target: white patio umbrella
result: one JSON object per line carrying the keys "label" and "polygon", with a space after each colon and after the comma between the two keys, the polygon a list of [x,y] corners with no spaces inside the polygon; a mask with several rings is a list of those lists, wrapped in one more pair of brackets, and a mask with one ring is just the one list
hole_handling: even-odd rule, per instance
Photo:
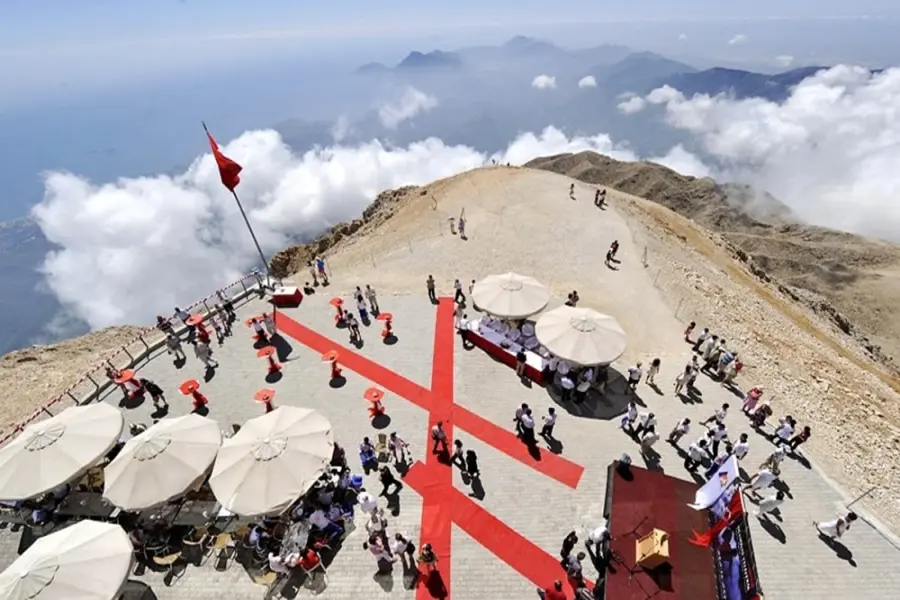
{"label": "white patio umbrella", "polygon": [[474,284],[472,293],[474,304],[486,313],[504,318],[523,318],[534,314],[544,309],[549,301],[549,291],[534,278],[510,272],[499,275],[490,275]]}
{"label": "white patio umbrella", "polygon": [[626,346],[626,334],[614,318],[590,309],[565,306],[561,306],[542,315],[536,323],[535,332],[539,342],[551,352],[558,357],[580,365],[594,365],[611,363],[623,354]]}
{"label": "white patio umbrella", "polygon": [[132,561],[133,546],[124,530],[118,525],[86,520],[38,539],[0,575],[0,600],[111,600],[115,598],[129,574]]}
{"label": "white patio umbrella", "polygon": [[0,497],[4,500],[21,500],[31,498],[70,481],[106,454],[118,440],[124,424],[122,412],[107,402],[69,408],[52,418],[27,426],[22,433],[9,444],[0,449]]}
{"label": "white patio umbrella", "polygon": [[281,512],[309,489],[325,470],[333,455],[333,435],[330,422],[321,414],[311,409],[288,406],[280,406],[271,412],[250,420],[231,438],[225,440],[220,448],[209,483],[217,499],[229,511],[244,516],[251,516]]}
{"label": "white patio umbrella", "polygon": [[182,493],[201,477],[213,463],[222,441],[221,431],[215,421],[196,414],[190,414],[180,417],[163,419],[126,443],[118,455],[105,469],[104,497],[113,504],[125,510],[137,510],[151,507],[164,502]]}

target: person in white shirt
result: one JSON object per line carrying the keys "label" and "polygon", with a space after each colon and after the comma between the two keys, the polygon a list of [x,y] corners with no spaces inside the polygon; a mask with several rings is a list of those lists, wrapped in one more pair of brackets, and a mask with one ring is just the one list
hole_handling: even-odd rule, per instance
{"label": "person in white shirt", "polygon": [[704,328],[697,337],[692,349],[696,352],[699,351],[702,345],[707,339],[710,333],[709,328]]}
{"label": "person in white shirt", "polygon": [[277,554],[269,553],[268,558],[268,562],[270,570],[276,573],[281,574],[291,574],[291,569],[285,564],[285,560],[278,555]]}
{"label": "person in white shirt", "polygon": [[219,366],[217,361],[211,357],[212,355],[212,351],[208,344],[197,340],[194,343],[194,349],[195,355],[206,367],[211,369]]}
{"label": "person in white shirt", "polygon": [[535,421],[532,415],[532,410],[529,408],[525,410],[520,419],[522,427],[522,436],[523,440],[527,445],[532,446],[536,444],[535,431],[534,432],[535,425]]}
{"label": "person in white shirt", "polygon": [[575,394],[575,398],[574,402],[578,404],[582,403],[585,399],[588,392],[591,386],[591,381],[583,376],[578,382],[576,386]]}
{"label": "person in white shirt", "polygon": [[840,516],[835,520],[824,522],[814,522],[814,525],[820,534],[832,539],[839,539],[848,531],[851,526],[852,522],[856,521],[858,517],[854,512],[850,512],[845,516]]}
{"label": "person in white shirt", "polygon": [[712,335],[707,341],[703,349],[702,356],[703,360],[706,361],[710,358],[717,345],[718,340],[718,336]]}
{"label": "person in white shirt", "polygon": [[643,375],[642,367],[642,363],[638,362],[635,366],[628,369],[628,385],[631,391],[635,391]]}
{"label": "person in white shirt", "polygon": [[777,476],[780,471],[780,465],[786,457],[786,452],[782,447],[777,447],[773,453],[769,455],[765,461],[761,464],[760,468],[766,468],[772,471]]}
{"label": "person in white shirt", "polygon": [[767,515],[777,509],[780,505],[784,503],[785,495],[783,491],[778,491],[775,496],[770,496],[762,499],[758,505],[758,510],[754,511],[754,515],[760,518],[768,518]]}
{"label": "person in white shirt", "polygon": [[268,335],[265,330],[263,323],[257,318],[253,318],[251,323],[253,328],[258,340],[268,343]]}
{"label": "person in white shirt", "polygon": [[635,435],[639,436],[646,430],[657,425],[657,421],[654,413],[650,412],[644,412],[639,414],[639,422],[638,426],[634,431]]}
{"label": "person in white shirt", "polygon": [[638,410],[635,402],[632,401],[628,403],[626,414],[623,417],[620,424],[620,428],[624,430],[627,428],[629,432],[633,432],[634,430],[633,424],[638,416]]}
{"label": "person in white shirt", "polygon": [[520,435],[522,434],[522,426],[521,419],[525,412],[529,408],[527,403],[523,403],[515,410],[514,423],[516,432]]}
{"label": "person in white shirt", "polygon": [[734,443],[733,452],[738,460],[743,460],[749,452],[750,447],[748,434],[742,433],[740,436],[739,440],[735,445]]}
{"label": "person in white shirt", "polygon": [[435,426],[432,427],[431,434],[433,445],[432,453],[437,454],[439,445],[441,446],[444,453],[448,452],[448,448],[446,434],[443,429],[443,421],[438,421]]}
{"label": "person in white shirt", "polygon": [[781,420],[779,425],[775,432],[775,440],[776,444],[788,444],[789,440],[794,434],[795,429],[793,420],[790,416]]}
{"label": "person in white shirt", "polygon": [[727,429],[724,424],[720,423],[710,430],[712,437],[712,454],[717,456],[720,442],[727,438]]}
{"label": "person in white shirt", "polygon": [[603,550],[602,545],[610,539],[608,525],[605,521],[603,524],[597,527],[588,533],[587,539],[585,540],[585,544],[588,550],[593,552],[595,556],[602,556]]}
{"label": "person in white shirt", "polygon": [[706,439],[700,439],[689,446],[684,462],[684,467],[689,471],[694,472],[708,454],[707,448],[708,446]]}
{"label": "person in white shirt", "polygon": [[540,433],[541,437],[552,439],[553,437],[553,431],[557,418],[557,414],[554,407],[550,407],[546,416],[542,417],[543,421],[542,429]]}
{"label": "person in white shirt", "polygon": [[759,496],[759,490],[761,490],[769,487],[774,483],[777,478],[771,470],[764,468],[760,468],[756,474],[752,477],[750,482],[745,486],[745,490],[748,491],[755,496]]}
{"label": "person in white shirt", "polygon": [[642,453],[646,453],[651,450],[653,445],[659,440],[660,436],[656,431],[655,426],[651,425],[646,428],[644,433],[641,437],[641,449]]}
{"label": "person in white shirt", "polygon": [[393,457],[395,464],[398,463],[405,462],[405,451],[408,446],[408,444],[395,433],[397,432],[392,432],[389,437],[389,449]]}
{"label": "person in white shirt", "polygon": [[363,491],[358,494],[357,499],[361,510],[366,513],[371,513],[377,510],[377,501],[374,496],[367,492]]}
{"label": "person in white shirt", "polygon": [[454,300],[456,303],[460,303],[465,302],[465,295],[463,294],[462,285],[459,279],[455,279],[454,283],[454,287],[455,293]]}
{"label": "person in white shirt", "polygon": [[266,329],[271,337],[277,334],[274,316],[270,313],[263,313],[263,319]]}
{"label": "person in white shirt", "polygon": [[377,314],[380,310],[377,300],[377,295],[376,290],[367,284],[365,291],[365,296],[367,299],[373,312]]}
{"label": "person in white shirt", "polygon": [[702,422],[703,425],[707,425],[710,423],[715,422],[719,424],[723,423],[728,411],[729,407],[730,407],[728,403],[724,403],[720,408],[715,410],[713,414]]}
{"label": "person in white shirt", "polygon": [[676,446],[682,437],[690,432],[691,422],[689,418],[684,418],[672,430],[668,438],[668,442]]}

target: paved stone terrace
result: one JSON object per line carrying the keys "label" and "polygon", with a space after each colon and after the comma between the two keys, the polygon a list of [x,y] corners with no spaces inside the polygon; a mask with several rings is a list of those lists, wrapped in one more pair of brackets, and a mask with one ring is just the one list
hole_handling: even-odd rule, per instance
{"label": "paved stone terrace", "polygon": [[[437,540],[429,539],[443,555],[442,566],[454,599],[533,598],[535,583],[545,585],[562,574],[554,563],[564,534],[573,529],[581,533],[602,519],[607,464],[626,450],[640,463],[636,444],[616,427],[617,421],[570,416],[561,408],[555,434],[563,442],[562,457],[585,468],[575,489],[560,479],[567,468],[562,459],[549,457],[541,468],[557,477],[546,476],[517,456],[502,435],[489,431],[490,425],[449,408],[455,436],[479,454],[484,494],[475,494],[452,468],[453,487],[461,493],[450,506],[427,508],[429,535],[437,535],[447,512],[464,526],[451,526],[450,559]],[[782,508],[780,519],[765,527],[754,523],[754,541],[762,583],[768,599],[886,599],[900,596],[900,552],[867,523],[858,523],[844,539],[853,559],[841,558],[819,540],[811,521],[828,518],[841,509],[841,495],[813,471],[789,459],[783,471],[792,497]],[[244,319],[269,308],[258,299],[240,309],[234,333],[215,354],[221,365],[213,379],[200,387],[210,400],[210,416],[226,428],[263,412],[252,398],[258,388],[275,387],[275,403],[313,407],[332,419],[336,440],[347,448],[350,464],[359,467],[355,449],[362,437],[377,435],[368,417],[362,392],[373,383],[345,366],[346,385],[335,390],[329,386],[329,368],[317,352],[284,335],[291,352],[283,358],[283,378],[275,384],[265,383],[266,360],[257,357]],[[382,310],[394,313],[397,344],[382,344],[379,321],[363,328],[364,346],[356,352],[425,389],[419,403],[446,401],[448,395],[470,412],[510,431],[516,405],[527,401],[539,417],[556,404],[543,388],[523,386],[509,369],[476,350],[462,351],[458,338],[453,338],[453,388],[433,368],[436,309],[422,296],[381,294]],[[434,502],[434,489],[449,494],[438,480],[449,467],[429,462],[428,412],[388,390],[384,401],[392,422],[383,432],[395,431],[412,445],[413,460],[424,462],[411,470],[400,496],[400,514],[389,518],[389,532],[402,531],[418,542],[423,510],[422,492]],[[334,600],[384,597],[429,598],[427,590],[407,590],[399,565],[393,577],[375,577],[375,561],[361,546],[365,534],[355,530],[329,568],[329,586],[321,596]],[[686,346],[683,356],[663,356],[663,370],[659,378],[664,396],[641,384],[639,396],[656,413],[662,430],[667,433],[676,420],[688,415],[696,424],[726,400],[735,408],[726,420],[732,435],[751,430],[737,409],[740,400],[719,385],[701,377],[699,383],[705,403],[686,406],[671,396],[669,383],[690,355]],[[264,593],[237,564],[219,573],[210,561],[202,567],[189,567],[184,576],[168,588],[159,574],[148,572],[139,579],[152,587],[159,599],[262,598]],[[161,352],[140,368],[140,375],[154,380],[166,390],[172,416],[188,413],[191,403],[176,391],[183,379],[203,379],[203,367],[191,356],[180,370]],[[335,328],[328,295],[321,291],[284,315],[348,348],[348,332]],[[689,478],[673,448],[660,442],[661,466],[672,475]],[[19,535],[4,530],[0,535],[0,568],[14,560]],[[773,448],[763,437],[753,435],[751,455],[743,462],[751,472]],[[151,423],[149,402],[126,413],[127,421]],[[366,478],[370,490],[381,491],[374,475]],[[469,506],[480,505],[501,523]],[[431,394],[433,378],[443,388]],[[493,441],[493,445],[475,437],[474,432]],[[536,546],[531,548],[515,532]],[[700,434],[696,425],[690,439]]]}

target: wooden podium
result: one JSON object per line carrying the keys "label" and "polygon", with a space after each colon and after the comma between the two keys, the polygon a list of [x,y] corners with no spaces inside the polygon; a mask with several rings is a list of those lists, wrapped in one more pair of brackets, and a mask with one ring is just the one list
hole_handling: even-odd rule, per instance
{"label": "wooden podium", "polygon": [[657,529],[653,529],[650,533],[636,540],[636,557],[635,561],[636,565],[649,570],[655,569],[669,562],[669,545],[668,534],[664,531]]}

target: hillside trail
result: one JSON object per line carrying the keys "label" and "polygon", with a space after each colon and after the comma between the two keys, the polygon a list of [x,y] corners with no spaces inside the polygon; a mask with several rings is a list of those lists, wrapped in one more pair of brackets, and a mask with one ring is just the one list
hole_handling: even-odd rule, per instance
{"label": "hillside trail", "polygon": [[[425,280],[430,273],[436,280],[439,293],[452,294],[454,278],[459,278],[467,295],[470,282],[490,274],[511,271],[534,277],[550,288],[556,305],[575,289],[581,298],[579,305],[614,315],[630,335],[624,361],[647,360],[646,350],[652,348],[661,357],[685,354],[679,334],[682,328],[660,295],[648,273],[641,265],[643,248],[636,245],[626,220],[608,203],[603,211],[593,205],[595,186],[576,183],[574,200],[569,194],[570,177],[540,171],[499,167],[474,170],[427,186],[427,196],[403,209],[373,232],[356,236],[329,258],[330,269],[340,274],[339,281],[373,285],[378,289],[425,295]],[[604,266],[605,253],[614,239],[619,241],[616,270]],[[465,209],[467,240],[451,232],[450,221],[456,221]],[[348,293],[353,290],[336,287],[328,293]]]}

